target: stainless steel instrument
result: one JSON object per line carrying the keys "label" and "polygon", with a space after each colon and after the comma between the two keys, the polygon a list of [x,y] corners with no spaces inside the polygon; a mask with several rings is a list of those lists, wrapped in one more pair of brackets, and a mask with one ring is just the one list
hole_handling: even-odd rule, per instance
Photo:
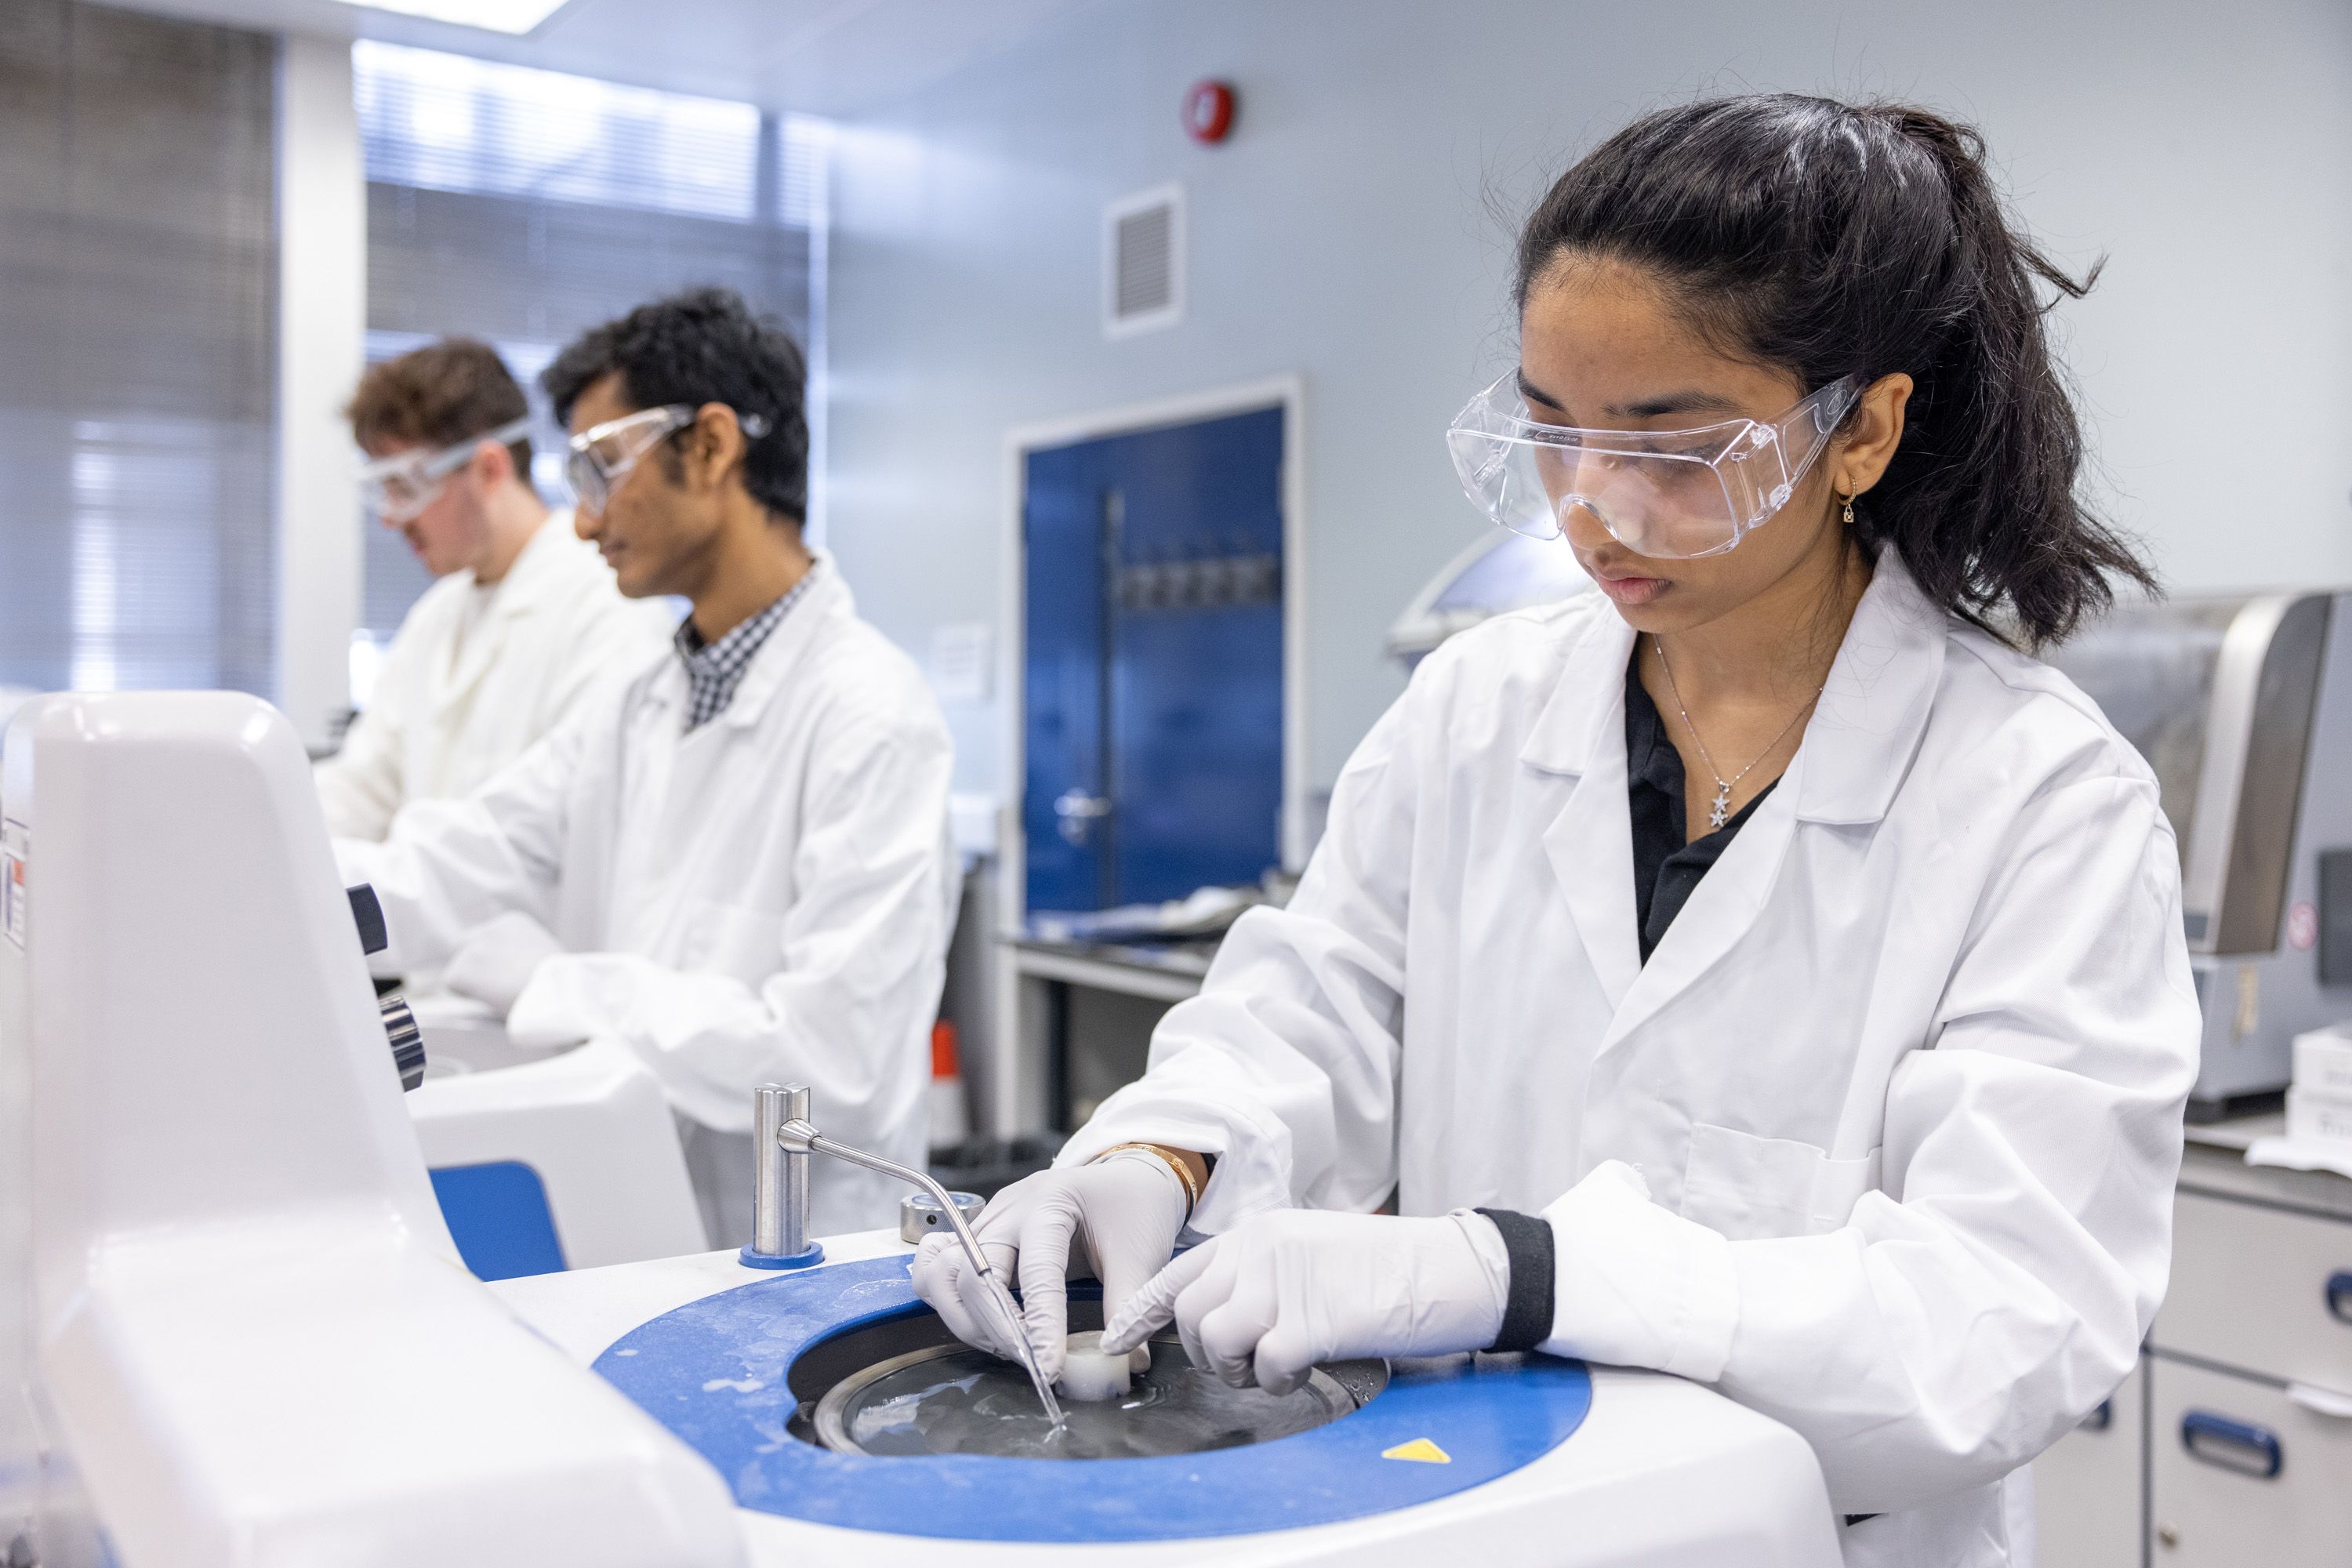
{"label": "stainless steel instrument", "polygon": [[1043,1409],[1056,1432],[1064,1427],[1063,1415],[1049,1382],[1044,1377],[1016,1306],[1003,1280],[991,1268],[954,1194],[927,1173],[826,1138],[810,1122],[811,1093],[805,1086],[762,1085],[754,1089],[755,1184],[753,1197],[753,1242],[740,1250],[741,1260],[754,1267],[796,1268],[822,1262],[823,1247],[809,1237],[809,1160],[818,1152],[907,1182],[929,1196],[954,1234],[978,1277],[996,1297],[1005,1330],[1014,1341]]}
{"label": "stainless steel instrument", "polygon": [[2121,605],[2050,658],[2078,683],[2152,765],[2181,850],[2184,921],[2204,1019],[2202,1061],[2190,1116],[2206,1121],[2260,1108],[2288,1083],[2293,1036],[2352,1016],[2352,794],[2344,778],[2352,752],[2352,591],[2315,590]]}
{"label": "stainless steel instrument", "polygon": [[[899,1205],[898,1233],[902,1240],[911,1244],[919,1243],[929,1235],[950,1229],[949,1221],[938,1200],[926,1192],[918,1192],[903,1197]],[[976,1194],[950,1189],[949,1196],[967,1222],[975,1221],[985,1205],[985,1199]]]}

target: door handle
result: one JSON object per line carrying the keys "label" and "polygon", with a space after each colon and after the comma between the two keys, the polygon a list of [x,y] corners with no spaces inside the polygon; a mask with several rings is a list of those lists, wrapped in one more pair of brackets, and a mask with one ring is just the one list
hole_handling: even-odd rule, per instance
{"label": "door handle", "polygon": [[1060,837],[1074,847],[1085,847],[1090,839],[1094,822],[1110,816],[1114,808],[1110,801],[1073,786],[1055,800],[1053,806]]}
{"label": "door handle", "polygon": [[2352,1325],[2352,1270],[2336,1270],[2330,1274],[2325,1285],[2325,1298],[2328,1312],[2339,1321]]}
{"label": "door handle", "polygon": [[2283,1451],[2278,1436],[2265,1427],[2203,1411],[2190,1410],[2182,1416],[2180,1432],[2183,1447],[2191,1457],[2222,1468],[2264,1479],[2277,1477],[2283,1468]]}

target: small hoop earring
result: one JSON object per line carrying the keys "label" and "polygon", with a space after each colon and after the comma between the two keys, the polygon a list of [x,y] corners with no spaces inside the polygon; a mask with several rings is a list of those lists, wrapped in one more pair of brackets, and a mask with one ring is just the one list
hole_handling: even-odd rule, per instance
{"label": "small hoop earring", "polygon": [[1843,525],[1850,530],[1855,523],[1854,510],[1854,497],[1850,494],[1843,498],[1842,521]]}

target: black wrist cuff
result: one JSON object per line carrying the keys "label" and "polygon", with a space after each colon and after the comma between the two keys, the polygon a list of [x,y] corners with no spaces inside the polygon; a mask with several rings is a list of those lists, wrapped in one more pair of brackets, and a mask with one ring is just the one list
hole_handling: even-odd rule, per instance
{"label": "black wrist cuff", "polygon": [[1494,1222],[1505,1244],[1509,1264],[1506,1310],[1501,1329],[1489,1351],[1507,1352],[1532,1351],[1551,1334],[1555,1300],[1555,1242],[1548,1221],[1514,1211],[1481,1207],[1475,1211]]}

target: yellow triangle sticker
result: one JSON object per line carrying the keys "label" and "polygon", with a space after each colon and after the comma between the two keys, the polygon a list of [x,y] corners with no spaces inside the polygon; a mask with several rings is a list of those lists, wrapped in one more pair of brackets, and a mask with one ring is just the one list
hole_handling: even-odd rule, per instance
{"label": "yellow triangle sticker", "polygon": [[1387,1459],[1433,1464],[1451,1464],[1451,1456],[1425,1436],[1383,1450],[1381,1457]]}

